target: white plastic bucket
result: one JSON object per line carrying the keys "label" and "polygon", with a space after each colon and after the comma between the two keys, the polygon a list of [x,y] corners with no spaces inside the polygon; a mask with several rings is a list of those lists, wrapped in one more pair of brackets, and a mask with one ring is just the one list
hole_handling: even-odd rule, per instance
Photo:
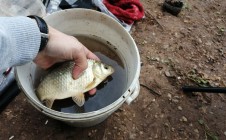
{"label": "white plastic bucket", "polygon": [[34,89],[34,84],[40,75],[39,70],[33,62],[29,63],[25,65],[16,67],[16,77],[18,84],[21,88],[31,104],[37,109],[46,115],[50,117],[67,123],[74,126],[79,127],[86,127],[95,125],[103,121],[116,110],[125,102],[129,104],[138,96],[140,89],[139,83],[140,67],[140,58],[138,50],[136,45],[133,39],[130,35],[120,24],[110,17],[102,13],[93,10],[81,9],[70,9],[72,10],[67,10],[56,12],[44,18],[48,24],[65,33],[71,35],[81,34],[84,35],[94,35],[104,39],[105,40],[110,42],[118,51],[121,58],[125,60],[125,66],[127,70],[127,77],[128,77],[125,89],[120,98],[115,101],[109,105],[99,110],[85,113],[74,113],[76,114],[59,112],[48,108],[42,104],[36,96]]}

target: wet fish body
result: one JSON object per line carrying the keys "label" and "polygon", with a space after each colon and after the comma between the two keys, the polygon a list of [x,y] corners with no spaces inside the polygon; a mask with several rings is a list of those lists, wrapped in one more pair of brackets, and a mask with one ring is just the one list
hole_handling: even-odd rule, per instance
{"label": "wet fish body", "polygon": [[107,78],[110,75],[114,72],[114,69],[110,66],[95,60],[92,60],[88,59],[88,68],[82,73],[80,77],[76,80],[72,78],[72,70],[74,65],[73,61],[66,62],[60,66],[54,69],[44,77],[44,78],[39,85],[37,89],[37,95],[40,100],[45,103],[46,106],[50,108],[52,107],[54,100],[59,99],[63,99],[67,98],[72,97],[72,100],[79,106],[83,106],[85,102],[85,100],[84,93],[94,88]]}

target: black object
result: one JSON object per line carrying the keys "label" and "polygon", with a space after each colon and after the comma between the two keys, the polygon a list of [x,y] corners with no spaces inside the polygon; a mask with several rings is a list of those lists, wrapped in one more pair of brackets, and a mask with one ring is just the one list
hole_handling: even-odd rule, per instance
{"label": "black object", "polygon": [[48,7],[50,0],[42,0],[43,3],[45,7]]}
{"label": "black object", "polygon": [[226,88],[224,87],[197,87],[189,86],[185,86],[181,88],[183,89],[182,90],[185,92],[203,92],[218,93],[226,93]]}
{"label": "black object", "polygon": [[65,0],[62,0],[60,4],[59,5],[60,8],[63,9],[78,8],[94,9],[96,9],[96,7],[94,4],[93,5],[91,0],[74,0],[74,3],[69,3]]}
{"label": "black object", "polygon": [[1,75],[0,73],[0,97],[3,93],[3,89],[4,91],[6,87],[7,88],[10,84],[11,86],[11,83],[15,80],[14,75],[14,70],[13,69],[15,68],[10,68],[6,69]]}
{"label": "black object", "polygon": [[164,4],[163,2],[163,8],[162,6],[163,10],[164,10],[172,14],[173,15],[177,16],[180,12],[183,6],[183,2],[179,0],[165,0]]}
{"label": "black object", "polygon": [[20,92],[20,90],[17,84],[16,80],[15,80],[6,87],[5,88],[2,92],[5,94],[1,94],[0,99],[0,112],[2,112],[7,106]]}
{"label": "black object", "polygon": [[45,21],[40,17],[33,15],[31,15],[27,17],[37,20],[36,21],[38,26],[41,33],[41,42],[39,50],[39,52],[43,50],[47,44],[48,40],[48,27]]}

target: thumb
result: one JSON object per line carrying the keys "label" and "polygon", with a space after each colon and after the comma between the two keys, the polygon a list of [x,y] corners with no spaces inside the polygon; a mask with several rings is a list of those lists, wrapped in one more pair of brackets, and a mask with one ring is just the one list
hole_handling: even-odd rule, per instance
{"label": "thumb", "polygon": [[76,79],[77,79],[88,66],[87,59],[85,55],[81,53],[77,54],[75,59],[74,60],[75,64],[73,68],[72,75],[73,78]]}

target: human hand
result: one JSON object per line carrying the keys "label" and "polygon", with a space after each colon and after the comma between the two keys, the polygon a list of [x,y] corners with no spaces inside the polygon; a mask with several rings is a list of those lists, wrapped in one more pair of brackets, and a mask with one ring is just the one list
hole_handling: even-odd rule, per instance
{"label": "human hand", "polygon": [[[46,69],[50,67],[54,64],[58,62],[62,62],[68,60],[73,60],[75,63],[75,65],[72,72],[73,79],[77,79],[82,72],[88,67],[87,58],[92,59],[99,60],[99,58],[89,50],[81,43],[74,37],[72,36],[67,35],[55,29],[50,26],[48,26],[49,30],[49,40],[46,47],[40,52],[38,54],[34,60],[34,62],[42,68]],[[95,94],[96,90],[97,89],[93,89],[88,93],[92,95]]]}

